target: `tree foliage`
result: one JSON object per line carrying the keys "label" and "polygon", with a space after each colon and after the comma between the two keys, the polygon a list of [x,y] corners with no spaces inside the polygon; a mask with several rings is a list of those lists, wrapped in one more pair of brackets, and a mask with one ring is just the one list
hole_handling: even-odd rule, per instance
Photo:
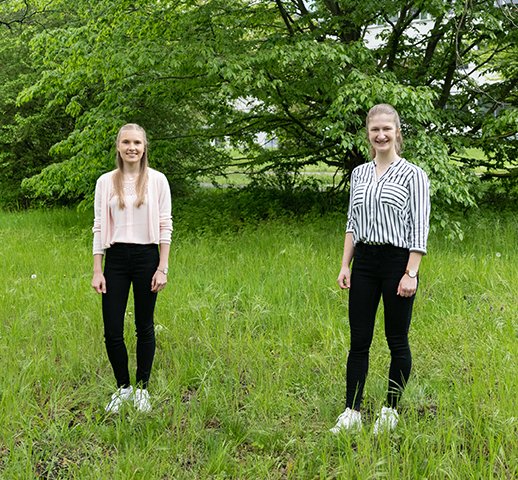
{"label": "tree foliage", "polygon": [[[226,167],[237,164],[246,172],[300,170],[303,166],[323,162],[343,171],[345,184],[351,169],[368,158],[364,129],[365,114],[371,106],[382,101],[394,104],[404,120],[405,156],[425,168],[432,177],[436,205],[473,204],[469,188],[475,167],[486,175],[512,175],[517,171],[516,110],[516,10],[488,0],[402,0],[390,2],[339,0],[259,0],[138,1],[76,1],[73,21],[35,32],[30,43],[32,65],[37,65],[38,76],[18,94],[18,108],[41,104],[40,114],[63,123],[62,136],[51,147],[52,163],[23,182],[27,192],[44,199],[90,199],[95,178],[113,165],[112,143],[116,130],[125,122],[138,122],[146,128],[152,142],[151,158],[173,181],[208,173],[224,172]],[[269,148],[256,142],[260,131],[277,140],[277,148]],[[60,13],[69,9],[65,2],[51,1],[52,10]],[[423,16],[430,27],[415,30]],[[12,123],[18,126],[31,117],[22,115]]]}
{"label": "tree foliage", "polygon": [[40,69],[37,62],[31,57],[30,40],[45,29],[51,29],[71,20],[70,11],[55,12],[48,11],[45,4],[2,1],[0,5],[0,61],[2,65],[0,72],[0,115],[2,119],[0,126],[0,186],[1,190],[0,205],[7,206],[27,206],[26,200],[22,194],[20,185],[23,179],[36,175],[55,160],[49,153],[52,146],[73,131],[74,125],[71,118],[61,109],[52,108],[42,97],[34,98],[20,105],[16,103],[19,93],[32,85],[37,81]]}

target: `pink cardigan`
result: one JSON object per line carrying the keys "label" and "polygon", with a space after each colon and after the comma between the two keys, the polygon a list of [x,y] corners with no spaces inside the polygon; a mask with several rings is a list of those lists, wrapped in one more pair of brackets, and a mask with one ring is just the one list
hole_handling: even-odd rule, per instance
{"label": "pink cardigan", "polygon": [[[171,211],[171,196],[169,184],[164,174],[148,167],[148,180],[146,205],[148,210],[149,225],[148,225],[150,241],[155,244],[164,243],[170,244],[173,229]],[[111,171],[100,176],[97,182],[95,192],[95,203],[94,207],[95,213],[94,224],[92,230],[94,235],[93,244],[93,254],[104,254],[106,249],[111,246],[113,221],[110,214],[109,201],[113,193],[113,184],[112,177],[115,171]]]}

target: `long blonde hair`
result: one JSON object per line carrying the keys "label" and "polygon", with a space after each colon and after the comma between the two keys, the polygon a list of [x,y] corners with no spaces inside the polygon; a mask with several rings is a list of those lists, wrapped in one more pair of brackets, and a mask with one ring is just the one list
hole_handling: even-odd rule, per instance
{"label": "long blonde hair", "polygon": [[[377,104],[370,109],[367,115],[366,119],[367,137],[368,133],[369,123],[372,118],[373,117],[379,114],[385,114],[393,116],[394,121],[396,128],[395,150],[398,155],[402,152],[403,144],[403,139],[401,131],[401,124],[399,114],[393,106],[389,104]],[[371,144],[370,149],[370,154],[371,158],[375,158],[375,151]]]}
{"label": "long blonde hair", "polygon": [[136,185],[136,189],[137,197],[134,205],[138,208],[143,205],[147,188],[148,172],[147,173],[148,163],[148,158],[147,154],[148,150],[148,144],[146,132],[139,124],[130,123],[121,127],[117,135],[116,142],[116,161],[117,169],[113,176],[113,182],[114,192],[118,197],[118,203],[121,210],[125,209],[124,187],[123,183],[124,179],[124,163],[117,147],[119,143],[120,137],[123,131],[128,130],[136,130],[142,134],[144,142],[144,150],[140,162],[139,174]]}

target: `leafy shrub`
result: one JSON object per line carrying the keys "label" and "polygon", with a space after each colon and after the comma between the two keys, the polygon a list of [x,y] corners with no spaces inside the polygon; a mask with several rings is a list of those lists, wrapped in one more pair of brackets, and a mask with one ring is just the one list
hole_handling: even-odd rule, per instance
{"label": "leafy shrub", "polygon": [[331,192],[321,191],[317,182],[307,181],[294,185],[290,188],[278,188],[272,183],[256,181],[241,189],[235,188],[197,190],[186,196],[178,197],[173,194],[173,206],[176,228],[186,229],[191,231],[219,233],[225,231],[238,230],[246,225],[256,224],[266,220],[284,217],[300,217],[313,214],[320,215],[333,210],[345,210],[346,204],[346,195],[342,192]]}

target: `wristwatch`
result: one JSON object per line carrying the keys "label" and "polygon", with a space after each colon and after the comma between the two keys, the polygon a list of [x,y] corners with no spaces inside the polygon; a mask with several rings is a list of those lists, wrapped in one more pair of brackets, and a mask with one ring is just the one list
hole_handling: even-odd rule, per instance
{"label": "wristwatch", "polygon": [[163,270],[158,268],[157,267],[157,271],[159,271],[166,275],[168,274],[168,267],[164,267],[164,269]]}
{"label": "wristwatch", "polygon": [[411,278],[416,278],[418,273],[416,270],[410,270],[408,269],[404,272]]}

